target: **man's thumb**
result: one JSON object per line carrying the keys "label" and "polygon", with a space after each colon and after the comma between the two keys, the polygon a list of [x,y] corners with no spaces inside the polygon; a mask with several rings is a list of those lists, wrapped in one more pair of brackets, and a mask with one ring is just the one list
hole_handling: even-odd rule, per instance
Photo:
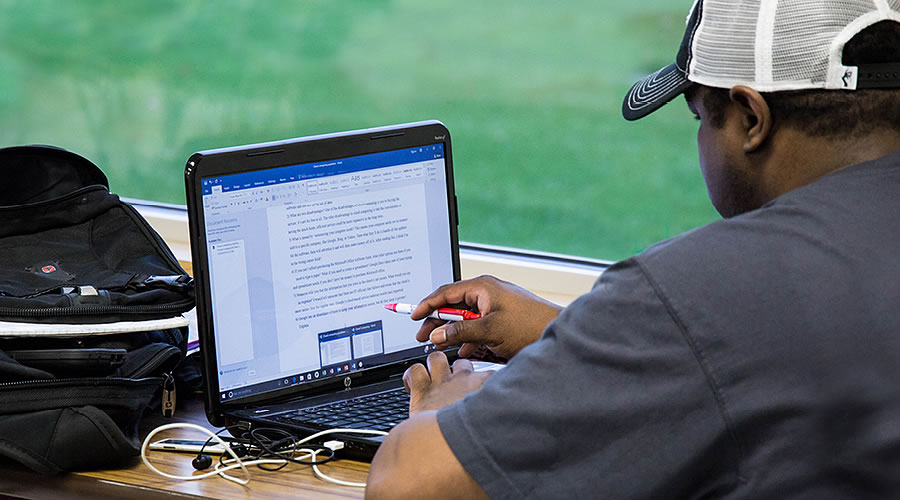
{"label": "man's thumb", "polygon": [[452,345],[460,345],[467,342],[471,342],[476,333],[472,323],[477,320],[471,321],[463,321],[451,322],[444,326],[445,344]]}

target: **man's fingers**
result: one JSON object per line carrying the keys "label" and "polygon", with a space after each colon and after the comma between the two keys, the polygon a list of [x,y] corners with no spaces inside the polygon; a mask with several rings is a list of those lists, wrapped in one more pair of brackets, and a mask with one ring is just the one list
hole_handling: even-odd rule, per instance
{"label": "man's fingers", "polygon": [[470,358],[475,354],[479,352],[480,344],[464,343],[458,351],[458,355],[463,358]]}
{"label": "man's fingers", "polygon": [[468,342],[475,343],[483,343],[489,339],[484,338],[486,332],[490,331],[489,326],[490,314],[480,319],[450,322],[434,330],[430,336],[430,341],[436,345],[447,346],[457,346]]}
{"label": "man's fingers", "polygon": [[429,335],[428,340],[437,346],[442,346],[442,347],[447,345],[447,329],[451,327],[451,323],[449,323],[438,327],[431,331]]}
{"label": "man's fingers", "polygon": [[[451,370],[447,357],[443,352],[435,351],[428,355],[426,362],[427,368],[419,363],[414,364],[405,371],[402,378],[406,391],[410,394],[418,393],[427,390],[433,381],[443,381],[449,378]],[[466,370],[465,364],[457,366],[458,361],[466,361],[464,360],[458,360],[454,365],[454,370]],[[468,363],[468,370],[472,369],[471,363]]]}
{"label": "man's fingers", "polygon": [[435,351],[429,354],[426,361],[431,380],[434,381],[444,381],[449,377],[451,372],[449,362],[445,354],[439,351]]}
{"label": "man's fingers", "polygon": [[474,371],[473,365],[471,361],[467,359],[457,359],[452,366],[452,372],[457,373],[467,371]]}
{"label": "man's fingers", "polygon": [[433,292],[422,300],[411,313],[411,318],[415,320],[423,319],[434,310],[440,307],[446,307],[450,304],[458,304],[465,298],[465,290],[460,286],[459,282],[442,285]]}
{"label": "man's fingers", "polygon": [[421,325],[419,330],[416,334],[416,341],[422,342],[429,341],[432,331],[445,323],[445,321],[432,318],[427,318]]}
{"label": "man's fingers", "polygon": [[408,394],[418,393],[424,391],[430,385],[431,381],[428,371],[423,364],[415,363],[405,371],[402,379],[406,390]]}
{"label": "man's fingers", "polygon": [[450,283],[441,286],[422,300],[411,313],[411,319],[419,320],[424,318],[433,311],[439,308],[444,307],[474,308],[483,315],[491,311],[491,286],[497,279],[484,277]]}

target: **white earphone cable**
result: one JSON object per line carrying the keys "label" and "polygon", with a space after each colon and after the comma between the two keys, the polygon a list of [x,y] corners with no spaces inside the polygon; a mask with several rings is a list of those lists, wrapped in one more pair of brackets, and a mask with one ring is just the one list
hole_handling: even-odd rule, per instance
{"label": "white earphone cable", "polygon": [[[150,470],[159,475],[170,479],[181,480],[199,480],[218,475],[230,481],[243,485],[248,484],[251,478],[246,466],[261,464],[283,464],[289,461],[284,459],[257,459],[245,462],[235,453],[227,442],[211,431],[199,425],[187,423],[173,423],[160,426],[152,430],[144,440],[141,449],[141,458],[143,462]],[[151,464],[147,456],[147,450],[152,438],[160,432],[176,428],[191,429],[203,433],[220,444],[232,458],[224,461],[226,464],[216,464],[214,470],[203,474],[187,476],[172,475],[161,471]],[[293,453],[307,453],[301,459],[309,458],[315,462],[318,451],[305,448],[297,448],[303,444],[326,435],[339,433],[343,434],[388,435],[384,431],[361,429],[349,429],[337,428],[319,432],[297,441],[292,448]],[[343,486],[358,487],[365,487],[366,483],[351,482],[336,479],[328,476],[321,471],[316,464],[312,464],[312,469],[317,476],[326,481]],[[239,478],[225,473],[236,468],[242,469],[246,479]]]}

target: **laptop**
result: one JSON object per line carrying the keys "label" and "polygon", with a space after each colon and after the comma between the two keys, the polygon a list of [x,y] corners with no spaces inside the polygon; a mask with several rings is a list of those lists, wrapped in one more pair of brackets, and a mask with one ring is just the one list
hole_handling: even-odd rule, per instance
{"label": "laptop", "polygon": [[[390,303],[416,303],[440,285],[460,279],[457,222],[449,132],[441,122],[429,121],[198,152],[190,157],[184,170],[197,301],[197,315],[207,418],[215,426],[283,429],[301,438],[328,428],[388,430],[408,414],[408,401],[400,377],[411,364],[422,361],[435,346],[414,340],[419,324],[383,306]],[[344,453],[359,458],[371,458],[384,437],[348,434],[337,437],[345,443]],[[383,403],[395,412],[360,410],[349,402],[361,399]]]}

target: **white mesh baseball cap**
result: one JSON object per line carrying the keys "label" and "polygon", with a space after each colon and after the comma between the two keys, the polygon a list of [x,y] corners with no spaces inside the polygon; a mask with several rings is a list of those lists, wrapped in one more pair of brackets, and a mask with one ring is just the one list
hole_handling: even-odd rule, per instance
{"label": "white mesh baseball cap", "polygon": [[884,20],[900,21],[900,0],[695,0],[687,21],[687,28],[674,64],[665,67],[637,82],[628,93],[623,103],[623,116],[630,121],[646,116],[688,89],[694,83],[722,89],[744,84],[761,92],[815,89],[900,88],[900,64],[875,64],[857,67],[842,65],[843,45],[866,27]]}

